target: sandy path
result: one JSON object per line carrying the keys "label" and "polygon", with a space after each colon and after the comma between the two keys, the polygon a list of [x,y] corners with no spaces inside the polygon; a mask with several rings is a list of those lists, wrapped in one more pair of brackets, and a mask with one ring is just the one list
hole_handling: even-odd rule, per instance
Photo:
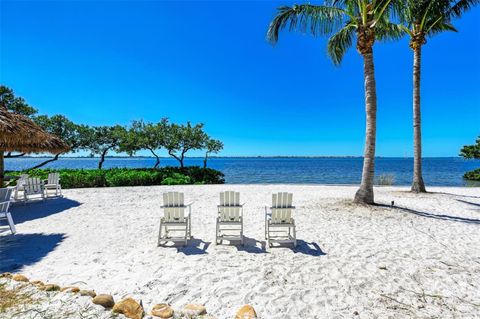
{"label": "sandy path", "polygon": [[[431,194],[414,195],[399,187],[376,188],[376,202],[388,204],[393,200],[398,208],[378,207],[370,209],[349,204],[356,188],[347,186],[271,185],[216,185],[210,186],[145,187],[65,190],[65,198],[15,207],[13,211],[19,234],[11,237],[4,226],[0,227],[0,271],[19,271],[32,278],[65,285],[74,284],[93,288],[100,293],[112,293],[117,299],[128,295],[142,300],[148,310],[154,303],[167,302],[178,308],[189,302],[204,303],[209,311],[220,319],[233,317],[237,308],[246,303],[253,304],[262,318],[383,318],[416,317],[469,318],[480,317],[480,189],[476,188],[430,188]],[[156,248],[161,193],[172,189],[185,192],[187,201],[194,201],[192,226],[194,238],[186,249]],[[299,243],[297,250],[286,247],[265,250],[264,231],[264,205],[270,202],[271,192],[289,191],[294,193]],[[220,190],[240,190],[245,207],[245,222],[246,248],[214,244],[216,207]]]}

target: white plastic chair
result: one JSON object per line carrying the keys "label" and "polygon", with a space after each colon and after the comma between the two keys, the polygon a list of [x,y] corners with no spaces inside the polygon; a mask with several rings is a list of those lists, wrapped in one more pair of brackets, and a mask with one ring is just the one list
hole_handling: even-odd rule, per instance
{"label": "white plastic chair", "polygon": [[[244,242],[243,233],[243,205],[240,204],[240,192],[231,191],[220,192],[220,205],[218,205],[218,215],[216,221],[216,244],[220,243],[224,240],[239,240],[243,246]],[[231,232],[235,232],[232,236]]]}
{"label": "white plastic chair", "polygon": [[[162,242],[166,242],[170,241],[174,242],[183,241],[185,247],[187,245],[187,241],[191,238],[191,204],[185,205],[184,202],[184,194],[179,192],[168,192],[163,194],[163,201],[164,205],[160,207],[164,209],[164,216],[160,220],[158,242],[157,246],[160,246]],[[171,236],[171,232],[182,232],[184,236]],[[186,216],[185,212],[188,207],[188,215]]]}
{"label": "white plastic chair", "polygon": [[54,190],[55,192],[55,196],[62,196],[62,191],[60,181],[60,175],[57,171],[53,173],[49,173],[48,178],[48,179],[44,181],[44,186],[45,196],[49,198],[49,190]]}
{"label": "white plastic chair", "polygon": [[15,225],[10,212],[9,211],[11,196],[13,189],[11,188],[0,188],[0,219],[7,219],[12,234],[16,234],[16,230]]}
{"label": "white plastic chair", "polygon": [[15,201],[19,201],[20,199],[20,191],[21,193],[21,200],[25,200],[24,185],[25,187],[26,179],[28,178],[28,174],[21,174],[17,180],[17,181],[14,192],[14,199]]}
{"label": "white plastic chair", "polygon": [[24,189],[25,203],[30,200],[33,199],[38,198],[43,200],[41,201],[45,200],[44,186],[42,181],[38,178],[34,177],[30,177],[25,180]]}
{"label": "white plastic chair", "polygon": [[295,208],[292,204],[293,193],[280,192],[272,195],[272,205],[270,208],[270,215],[268,212],[268,206],[265,207],[265,238],[268,242],[268,246],[272,248],[272,243],[292,243],[296,247],[297,242],[296,235],[296,228],[294,219],[292,217],[292,212]]}

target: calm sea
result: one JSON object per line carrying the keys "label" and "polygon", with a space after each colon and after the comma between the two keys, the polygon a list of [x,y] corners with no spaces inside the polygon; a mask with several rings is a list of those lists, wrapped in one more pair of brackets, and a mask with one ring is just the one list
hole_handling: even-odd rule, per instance
{"label": "calm sea", "polygon": [[[226,183],[291,183],[314,184],[358,184],[361,178],[362,158],[213,158],[208,161],[208,166],[222,171],[225,175]],[[427,185],[436,186],[464,186],[473,184],[463,180],[462,175],[466,172],[480,167],[480,160],[465,160],[461,158],[425,158],[423,163],[424,167],[424,179]],[[392,175],[394,179],[394,185],[410,185],[412,176],[413,167],[412,158],[376,158],[376,172],[377,176],[384,174]],[[155,162],[153,158],[107,158],[104,164],[104,168],[119,167],[140,168],[153,166]],[[63,158],[44,166],[50,168],[97,168],[98,158]],[[6,170],[20,170],[29,168],[45,160],[40,158],[18,158],[14,159],[6,159]],[[166,158],[161,160],[161,166],[174,166],[178,164],[175,159]],[[202,159],[198,158],[186,159],[186,165],[203,165]]]}

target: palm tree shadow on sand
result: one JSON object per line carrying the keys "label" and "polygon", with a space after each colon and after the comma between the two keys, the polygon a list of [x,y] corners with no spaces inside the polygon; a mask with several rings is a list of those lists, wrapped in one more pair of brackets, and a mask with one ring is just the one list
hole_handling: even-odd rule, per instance
{"label": "palm tree shadow on sand", "polygon": [[466,203],[464,204],[472,205],[472,206],[480,208],[480,204],[478,203],[476,203],[464,200],[456,199],[458,202]]}
{"label": "palm tree shadow on sand", "polygon": [[77,201],[62,197],[46,199],[44,202],[40,201],[30,202],[25,205],[21,203],[16,203],[12,206],[10,210],[15,224],[18,224],[32,220],[43,218],[55,214],[62,212],[71,208],[80,206],[82,204]]}
{"label": "palm tree shadow on sand", "polygon": [[[449,215],[445,214],[434,214],[432,213],[419,211],[404,207],[398,206],[394,206],[393,208],[403,212],[427,218],[456,222],[459,222],[469,224],[475,224],[480,225],[480,219],[469,218]],[[380,204],[376,204],[376,206],[387,208],[392,208],[390,205]]]}
{"label": "palm tree shadow on sand", "polygon": [[66,238],[64,234],[50,234],[34,233],[32,234],[21,234],[0,236],[0,272],[12,272],[20,270],[25,266],[35,264],[41,260],[51,252]]}
{"label": "palm tree shadow on sand", "polygon": [[427,192],[430,194],[437,194],[453,196],[459,197],[470,198],[480,198],[480,196],[468,195],[457,194],[445,192]]}

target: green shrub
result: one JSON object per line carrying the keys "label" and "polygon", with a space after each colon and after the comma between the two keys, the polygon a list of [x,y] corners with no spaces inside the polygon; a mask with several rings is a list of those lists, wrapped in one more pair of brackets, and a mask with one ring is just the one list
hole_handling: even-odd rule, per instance
{"label": "green shrub", "polygon": [[135,169],[123,168],[101,169],[61,169],[57,170],[51,169],[40,169],[18,172],[20,171],[7,172],[6,175],[15,176],[26,173],[33,177],[38,177],[45,180],[50,172],[59,172],[63,189],[71,188],[104,187],[127,186],[175,185],[196,184],[220,184],[224,183],[224,174],[216,170],[209,168],[205,169],[193,166],[194,167],[186,167],[182,169],[178,167],[167,167],[156,169]]}
{"label": "green shrub", "polygon": [[191,178],[182,174],[178,173],[173,173],[173,175],[164,179],[163,180],[161,184],[164,185],[179,185],[192,184],[191,182]]}
{"label": "green shrub", "polygon": [[464,178],[468,180],[479,181],[480,181],[480,168],[472,171],[468,172],[464,174]]}

